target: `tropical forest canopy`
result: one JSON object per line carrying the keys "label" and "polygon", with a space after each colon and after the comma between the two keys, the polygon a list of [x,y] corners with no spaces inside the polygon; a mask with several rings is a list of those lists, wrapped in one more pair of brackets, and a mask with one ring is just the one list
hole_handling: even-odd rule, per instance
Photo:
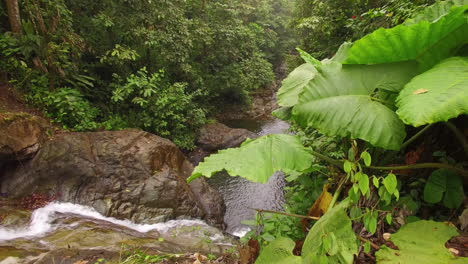
{"label": "tropical forest canopy", "polygon": [[252,232],[243,239],[259,241],[261,251],[256,263],[352,263],[356,260],[381,263],[466,263],[466,259],[450,252],[444,244],[468,225],[464,202],[468,171],[468,1],[352,0],[170,0],[115,0],[89,1],[5,0],[0,7],[0,69],[3,80],[24,96],[26,102],[44,111],[48,117],[66,129],[76,131],[115,130],[127,128],[139,128],[170,139],[183,149],[192,149],[200,127],[228,107],[248,108],[254,93],[273,86],[285,68],[288,73],[277,93],[278,108],[273,115],[291,124],[291,134],[265,136],[244,142],[239,148],[223,150],[205,159],[194,171],[189,181],[202,177],[211,177],[224,169],[232,176],[240,176],[252,181],[265,183],[275,171],[284,171],[287,180],[285,212],[258,216]]}

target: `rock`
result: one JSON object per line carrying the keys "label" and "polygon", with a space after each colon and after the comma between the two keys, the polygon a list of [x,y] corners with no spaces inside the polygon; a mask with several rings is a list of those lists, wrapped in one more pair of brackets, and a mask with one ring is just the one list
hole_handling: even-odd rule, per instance
{"label": "rock", "polygon": [[25,113],[0,113],[0,164],[10,161],[22,161],[31,158],[39,149],[41,145],[47,138],[47,133],[49,130],[50,126],[48,122],[42,118]]}
{"label": "rock", "polygon": [[0,206],[0,226],[3,227],[12,228],[18,226],[22,226],[27,225],[28,222],[31,215],[31,211],[22,210],[8,206]]}
{"label": "rock", "polygon": [[154,230],[146,233],[142,233],[126,227],[99,220],[64,214],[53,220],[55,228],[42,236],[23,238],[7,241],[0,241],[0,262],[13,258],[21,263],[67,263],[74,264],[79,261],[88,261],[93,264],[100,258],[117,262],[119,255],[125,255],[134,251],[141,250],[148,254],[166,254],[197,253],[221,255],[238,246],[236,240],[223,234],[220,230],[198,221],[183,222],[168,224],[158,232]]}
{"label": "rock", "polygon": [[236,129],[230,128],[223,124],[219,123],[215,123],[213,124],[208,124],[203,127],[200,132],[200,135],[197,140],[196,145],[202,149],[206,151],[214,151],[222,149],[237,147],[248,138],[255,138],[258,136],[256,134],[245,129]]}
{"label": "rock", "polygon": [[140,130],[125,130],[85,133],[66,133],[57,135],[45,144],[33,159],[14,170],[4,172],[1,184],[1,193],[7,193],[12,197],[18,197],[36,193],[55,195],[59,201],[69,202],[92,206],[103,215],[124,219],[129,219],[137,223],[155,223],[178,217],[188,217],[205,218],[208,222],[219,225],[223,224],[224,205],[221,196],[202,179],[187,185],[186,180],[193,170],[192,166],[176,146],[170,141]]}

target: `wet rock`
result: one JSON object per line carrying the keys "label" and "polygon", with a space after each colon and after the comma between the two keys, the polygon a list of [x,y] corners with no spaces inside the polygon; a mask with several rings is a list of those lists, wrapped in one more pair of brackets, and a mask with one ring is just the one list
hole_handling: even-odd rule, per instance
{"label": "wet rock", "polygon": [[220,230],[198,221],[192,221],[188,224],[174,222],[173,226],[169,224],[159,232],[154,230],[147,233],[142,233],[126,227],[99,220],[66,214],[58,216],[53,222],[56,229],[39,237],[24,238],[7,241],[0,241],[0,262],[14,259],[20,263],[59,263],[68,263],[73,264],[79,261],[89,261],[94,264],[101,257],[108,261],[117,260],[120,255],[133,252],[133,250],[141,250],[148,254],[175,254],[196,253],[222,255],[238,245],[235,239],[225,235]]}
{"label": "wet rock", "polygon": [[208,151],[216,151],[222,149],[237,147],[248,138],[255,138],[258,136],[256,134],[245,129],[238,129],[230,128],[224,124],[218,123],[208,124],[203,127],[200,132],[200,135],[197,140],[196,145],[203,150]]}
{"label": "wet rock", "polygon": [[31,211],[22,210],[8,206],[0,206],[0,226],[3,227],[7,227],[11,228],[17,226],[23,226],[27,224],[31,215]]}
{"label": "wet rock", "polygon": [[41,145],[47,138],[47,133],[51,127],[50,126],[47,121],[39,117],[24,113],[0,113],[0,164],[10,161],[22,161],[31,158],[39,149]]}
{"label": "wet rock", "polygon": [[1,184],[1,193],[7,193],[12,197],[18,197],[34,193],[41,193],[55,195],[59,201],[63,201],[92,206],[103,215],[127,219],[140,223],[155,223],[179,217],[187,217],[206,218],[210,223],[223,225],[224,205],[221,196],[207,185],[203,178],[188,185],[186,181],[193,168],[176,146],[170,141],[139,130],[125,130],[87,133],[68,133],[56,135],[53,139],[47,142],[32,160],[23,164],[13,171],[4,172]]}

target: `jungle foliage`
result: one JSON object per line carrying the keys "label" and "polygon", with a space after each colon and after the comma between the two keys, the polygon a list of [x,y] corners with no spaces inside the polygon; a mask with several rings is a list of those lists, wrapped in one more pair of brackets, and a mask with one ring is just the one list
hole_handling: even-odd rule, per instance
{"label": "jungle foliage", "polygon": [[[319,170],[315,165],[318,159],[342,170],[329,169],[329,183],[334,189],[333,197],[325,186],[308,215],[321,218],[309,230],[302,249],[302,257],[286,253],[291,251],[291,242],[278,232],[276,240],[265,237],[270,243],[262,252],[257,263],[280,263],[286,259],[292,263],[352,263],[359,252],[369,252],[371,242],[361,236],[372,237],[385,227],[398,227],[415,220],[419,201],[428,204],[439,204],[449,209],[459,209],[465,198],[462,179],[468,180],[467,164],[468,146],[466,139],[453,123],[454,119],[468,114],[468,59],[466,52],[468,41],[468,2],[455,0],[439,2],[413,15],[402,24],[394,27],[378,29],[352,43],[344,43],[333,58],[320,61],[304,51],[298,50],[305,62],[290,74],[277,94],[281,108],[274,115],[298,126],[300,131],[314,129],[330,137],[349,142],[340,159],[328,156],[305,142],[310,136],[306,134],[288,135],[287,142],[284,135],[266,136],[245,143],[237,149],[229,149],[209,157],[196,168],[189,181],[201,176],[210,177],[216,172],[225,170],[233,176],[240,176],[252,181],[265,183],[268,179],[263,177],[279,170],[291,175],[313,174]],[[407,157],[405,166],[388,166],[385,156],[397,154],[384,150],[403,151],[437,123],[444,126],[460,141],[456,149],[462,158],[457,160],[444,154],[433,152],[434,157],[444,157],[440,163],[420,163]],[[454,257],[446,251],[438,256],[419,256],[413,252],[425,249],[423,242],[394,254],[384,247],[375,249],[378,263],[423,263],[414,261],[426,258],[435,263],[464,263],[466,259]],[[456,230],[437,223],[420,221],[412,225],[405,225],[392,241],[396,243],[405,243],[417,233],[430,232],[433,225],[441,225],[442,234],[426,241],[439,249],[451,237],[458,234]],[[402,170],[431,169],[432,173],[427,181],[423,179],[424,192],[415,186],[422,186],[419,180],[400,178],[396,175],[409,175]],[[426,126],[408,137],[406,132],[421,126]],[[316,205],[323,210],[314,212]],[[275,253],[282,249],[281,257]],[[316,157],[311,159],[306,153]],[[360,248],[358,240],[363,241]],[[299,141],[306,143],[298,146]]]}
{"label": "jungle foliage", "polygon": [[274,69],[281,64],[286,53],[294,47],[294,40],[287,29],[292,2],[287,0],[235,1],[208,1],[200,0],[150,1],[107,0],[101,1],[75,1],[19,0],[22,30],[18,33],[10,33],[5,1],[0,4],[0,70],[7,75],[9,82],[24,93],[29,102],[45,109],[49,117],[66,127],[77,131],[101,129],[120,129],[128,127],[137,127],[170,139],[183,148],[192,148],[196,132],[210,114],[226,104],[249,105],[251,92],[273,85]]}

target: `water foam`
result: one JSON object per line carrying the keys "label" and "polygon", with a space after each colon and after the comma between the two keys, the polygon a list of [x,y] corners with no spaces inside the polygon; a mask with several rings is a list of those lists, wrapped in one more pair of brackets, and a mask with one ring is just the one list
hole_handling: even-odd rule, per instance
{"label": "water foam", "polygon": [[106,217],[97,212],[94,208],[87,206],[80,205],[69,203],[63,203],[53,202],[42,208],[35,210],[32,215],[29,226],[20,228],[4,228],[0,227],[0,241],[14,240],[14,239],[30,237],[39,237],[49,232],[53,231],[56,227],[51,223],[57,218],[55,213],[72,214],[104,221],[129,228],[139,232],[144,233],[155,230],[161,233],[165,233],[170,229],[179,226],[190,226],[199,225],[208,226],[206,223],[200,220],[172,220],[164,223],[152,224],[138,224],[134,223],[129,220],[121,220],[110,217]]}

